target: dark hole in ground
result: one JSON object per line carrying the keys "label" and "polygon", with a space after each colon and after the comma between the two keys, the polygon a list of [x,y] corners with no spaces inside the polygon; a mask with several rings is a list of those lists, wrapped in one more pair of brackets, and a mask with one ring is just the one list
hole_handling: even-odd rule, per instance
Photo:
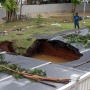
{"label": "dark hole in ground", "polygon": [[[56,40],[50,41],[49,41],[46,39],[37,39],[26,51],[25,55],[24,53],[25,56],[39,59],[49,61],[55,63],[65,62],[74,60],[78,60],[82,55],[83,54],[79,53],[79,50],[76,48],[70,45],[68,45],[68,44],[61,41]],[[9,41],[3,41],[5,42],[1,42],[0,45],[0,49],[8,52],[14,53],[16,54],[14,47],[13,48],[14,44],[13,46],[14,43]],[[23,48],[18,48],[21,49]]]}
{"label": "dark hole in ground", "polygon": [[31,56],[30,57],[39,59],[48,61],[56,63],[65,62],[71,61],[74,60],[78,60],[82,55],[82,54],[78,52],[80,51],[76,48],[70,45],[68,45],[68,44],[61,41],[56,40],[50,41],[49,41],[46,39],[37,39],[32,45],[32,46],[28,48],[27,52],[27,56]]}

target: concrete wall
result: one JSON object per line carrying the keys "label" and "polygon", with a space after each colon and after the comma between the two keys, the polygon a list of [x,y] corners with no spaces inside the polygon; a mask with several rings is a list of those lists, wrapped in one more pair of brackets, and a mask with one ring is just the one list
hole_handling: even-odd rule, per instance
{"label": "concrete wall", "polygon": [[[27,15],[28,14],[38,12],[36,13],[45,12],[53,12],[57,11],[62,12],[71,12],[72,6],[72,4],[68,3],[69,4],[65,3],[64,4],[62,3],[58,4],[49,4],[35,5],[23,5],[22,10],[22,15]],[[0,19],[6,16],[6,14],[5,10],[0,8]],[[83,4],[79,5],[78,4],[76,11],[79,12],[83,12]],[[86,6],[86,12],[90,12],[90,4],[89,2]],[[19,13],[19,12],[18,11],[18,13]]]}
{"label": "concrete wall", "polygon": [[[76,11],[79,12],[83,12],[84,6],[83,4],[79,5],[78,4]],[[86,10],[84,11],[89,12],[90,12],[90,3],[87,3],[86,6]]]}
{"label": "concrete wall", "polygon": [[[23,5],[22,14],[25,14],[23,15],[33,13],[38,12],[36,13],[41,12],[52,12],[56,11],[63,12],[63,11],[67,12],[71,12],[72,6],[72,4],[70,3],[67,4],[67,3],[62,4],[62,3],[58,4],[50,4],[36,5]],[[83,12],[83,3],[80,5],[78,5],[76,11],[79,12]],[[86,12],[90,12],[90,3],[89,3],[87,4],[86,5]]]}
{"label": "concrete wall", "polygon": [[5,9],[0,8],[0,19],[1,19],[6,16],[6,13]]}

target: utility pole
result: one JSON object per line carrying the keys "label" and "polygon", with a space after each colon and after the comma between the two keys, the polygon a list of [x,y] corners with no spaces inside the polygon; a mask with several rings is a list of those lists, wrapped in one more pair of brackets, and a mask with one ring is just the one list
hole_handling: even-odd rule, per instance
{"label": "utility pole", "polygon": [[86,3],[88,3],[88,0],[83,0],[84,5],[83,14],[83,23],[85,23],[84,18],[85,20],[85,13],[86,7]]}

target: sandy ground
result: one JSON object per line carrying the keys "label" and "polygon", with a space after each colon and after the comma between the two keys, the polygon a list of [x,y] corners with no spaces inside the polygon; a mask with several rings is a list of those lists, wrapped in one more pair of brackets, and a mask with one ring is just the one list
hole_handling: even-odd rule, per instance
{"label": "sandy ground", "polygon": [[[71,16],[72,16],[72,13],[64,12],[60,12],[56,11],[58,12],[49,12],[37,13],[32,13],[27,15],[27,17],[29,17],[33,18],[37,17],[38,13],[39,14],[44,18],[60,18],[60,17],[64,19],[66,19]],[[86,13],[85,12],[85,16],[90,16],[90,12]],[[80,15],[79,16],[83,17],[84,16],[83,12],[78,14]],[[4,22],[6,21],[0,20],[0,24]]]}
{"label": "sandy ground", "polygon": [[0,24],[4,23],[5,21],[4,20],[0,20]]}
{"label": "sandy ground", "polygon": [[65,15],[63,16],[70,15],[69,13],[65,13],[57,12],[46,12],[44,13],[33,13],[29,15],[32,17],[37,17],[38,14],[42,15],[44,18],[53,17],[57,17],[61,16]]}
{"label": "sandy ground", "polygon": [[[42,15],[44,18],[53,17],[63,17],[61,16],[65,17],[68,16],[72,16],[72,13],[62,12],[64,13],[58,12],[47,12],[43,13],[31,13],[30,16],[33,17],[37,17],[38,14]],[[85,13],[85,16],[90,16],[90,11],[89,13]],[[79,13],[80,16],[83,16],[83,13]]]}

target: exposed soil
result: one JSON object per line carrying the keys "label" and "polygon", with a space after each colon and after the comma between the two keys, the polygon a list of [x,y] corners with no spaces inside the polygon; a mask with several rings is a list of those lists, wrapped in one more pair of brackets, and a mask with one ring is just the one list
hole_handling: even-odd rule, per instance
{"label": "exposed soil", "polygon": [[7,41],[2,41],[4,42],[0,42],[0,49],[4,51],[9,52],[15,53],[14,47],[13,46],[13,42]]}
{"label": "exposed soil", "polygon": [[0,24],[2,24],[6,22],[4,20],[0,20]]}
{"label": "exposed soil", "polygon": [[[51,18],[58,17],[56,18],[61,17],[65,17],[63,18],[70,16],[72,16],[72,13],[68,12],[70,13],[66,12],[61,12],[58,11],[54,12],[46,12],[36,13],[32,13],[29,15],[27,16],[33,17],[37,17],[37,14],[41,14],[43,18],[48,18],[53,17]],[[85,14],[86,16],[90,16],[90,12],[86,12]],[[79,12],[79,15],[82,16],[83,16],[83,12]]]}
{"label": "exposed soil", "polygon": [[[25,54],[25,56],[31,57],[36,54],[39,53],[44,53],[48,55],[55,56],[63,58],[70,60],[74,60],[78,59],[83,55],[79,53],[78,49],[75,48],[69,45],[67,47],[67,44],[59,41],[48,41],[45,39],[38,39],[40,40],[36,40],[32,45],[33,46],[30,46],[27,50]],[[16,53],[14,47],[14,43],[9,41],[5,41],[0,43],[0,48],[1,50],[13,53]]]}
{"label": "exposed soil", "polygon": [[78,59],[83,55],[81,54],[80,54],[78,49],[70,45],[67,46],[67,44],[59,41],[49,41],[42,39],[38,39],[40,40],[36,40],[32,46],[27,49],[27,54],[26,52],[27,56],[29,56],[30,57],[35,54],[40,53],[45,53],[45,54],[59,57],[64,58],[70,60],[74,60]]}

